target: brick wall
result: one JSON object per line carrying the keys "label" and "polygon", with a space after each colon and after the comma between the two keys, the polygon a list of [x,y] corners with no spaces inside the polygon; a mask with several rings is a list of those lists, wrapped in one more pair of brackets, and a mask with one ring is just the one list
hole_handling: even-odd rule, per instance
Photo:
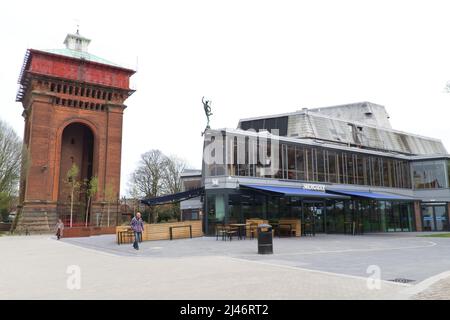
{"label": "brick wall", "polygon": [[[117,198],[120,193],[120,183],[122,128],[124,102],[129,94],[129,77],[135,72],[128,70],[51,55],[32,50],[30,66],[26,72],[29,82],[23,101],[25,122],[24,144],[28,145],[30,164],[23,174],[23,181],[21,185],[21,201],[29,223],[32,219],[43,220],[48,217],[48,213],[68,206],[68,191],[63,184],[67,173],[73,162],[77,164],[81,171],[80,179],[87,177],[87,160],[86,136],[89,131],[93,134],[92,175],[98,177],[98,191],[93,200],[94,203],[105,203],[105,188],[110,184]],[[115,222],[116,210],[112,210],[114,219],[110,219]],[[87,90],[83,96],[78,89]],[[54,221],[53,215],[50,220]]]}

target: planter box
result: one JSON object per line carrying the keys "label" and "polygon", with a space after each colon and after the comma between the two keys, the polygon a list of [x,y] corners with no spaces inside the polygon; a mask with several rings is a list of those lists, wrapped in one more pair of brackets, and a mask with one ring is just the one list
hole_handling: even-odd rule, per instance
{"label": "planter box", "polygon": [[74,228],[64,228],[63,233],[63,238],[80,237],[88,237],[91,235],[90,228],[88,227],[76,227]]}
{"label": "planter box", "polygon": [[116,229],[115,225],[114,227],[83,227],[65,228],[63,232],[63,238],[82,237],[86,237],[105,234],[115,234],[116,230]]}
{"label": "planter box", "polygon": [[11,224],[9,223],[0,223],[0,232],[3,231],[10,231],[11,227]]}
{"label": "planter box", "polygon": [[91,235],[95,235],[110,234],[115,234],[116,230],[116,227],[114,226],[112,227],[91,227]]}

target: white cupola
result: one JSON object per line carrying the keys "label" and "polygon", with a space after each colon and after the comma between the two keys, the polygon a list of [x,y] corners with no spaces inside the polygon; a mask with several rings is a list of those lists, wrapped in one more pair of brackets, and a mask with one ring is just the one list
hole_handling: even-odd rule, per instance
{"label": "white cupola", "polygon": [[83,52],[87,52],[87,50],[88,46],[91,41],[92,40],[83,37],[79,34],[79,30],[77,30],[76,34],[67,34],[66,39],[65,37],[64,43],[67,49],[79,51]]}

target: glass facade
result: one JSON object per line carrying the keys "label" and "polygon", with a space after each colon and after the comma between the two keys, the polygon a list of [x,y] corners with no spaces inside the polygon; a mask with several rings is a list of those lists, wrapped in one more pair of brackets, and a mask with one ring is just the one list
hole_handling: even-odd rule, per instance
{"label": "glass facade", "polygon": [[298,219],[302,222],[313,223],[316,232],[331,233],[349,233],[354,223],[358,224],[364,232],[400,232],[416,230],[412,202],[364,200],[340,200],[302,199],[297,197],[261,194],[261,193],[243,189],[239,190],[226,191],[221,195],[217,190],[206,196],[208,217],[206,222],[208,233],[213,236],[216,224],[243,223],[248,219],[256,218],[265,219],[270,223],[276,220],[284,218]]}
{"label": "glass facade", "polygon": [[287,136],[288,123],[288,119],[287,115],[282,117],[268,118],[251,120],[249,121],[244,121],[240,124],[240,128],[244,130],[253,130],[258,132],[264,130],[271,132],[275,127],[278,131],[278,135],[283,136]]}
{"label": "glass facade", "polygon": [[449,225],[449,218],[447,210],[447,203],[442,203],[440,204],[422,204],[422,221],[423,231],[446,231],[450,230]]}
{"label": "glass facade", "polygon": [[438,161],[430,161],[414,162],[412,163],[413,179],[413,183],[414,189],[432,189],[449,188],[449,172],[448,174],[449,161],[440,160]]}
{"label": "glass facade", "polygon": [[448,160],[447,163],[447,183],[450,188],[450,160]]}
{"label": "glass facade", "polygon": [[[213,226],[216,224],[221,224],[225,223],[225,212],[226,208],[225,206],[224,195],[220,194],[207,195],[206,200],[208,204],[207,209],[207,220],[211,222],[210,225]],[[206,233],[212,234],[214,231],[214,229],[208,229]]]}
{"label": "glass facade", "polygon": [[[415,190],[440,189],[450,188],[450,160],[422,160],[418,161],[385,155],[335,149],[328,147],[291,142],[270,140],[266,137],[246,135],[227,135],[223,132],[218,132],[210,141],[205,140],[205,147],[214,142],[220,141],[220,148],[208,150],[205,154],[214,157],[215,162],[204,162],[204,175],[208,177],[219,176],[252,177],[291,181],[387,188],[399,188]],[[241,188],[242,189],[216,189],[205,197],[208,214],[205,221],[207,233],[211,234],[217,224],[237,222],[241,223],[250,218],[262,218],[270,221],[285,218],[297,218],[304,222],[312,222],[317,232],[334,233],[346,233],[357,225],[365,232],[399,232],[416,230],[416,215],[421,221],[423,231],[441,231],[450,230],[448,204],[446,199],[441,197],[442,191],[438,193],[443,205],[427,204],[418,207],[415,215],[412,201],[386,201],[366,200],[356,197],[349,200],[306,199],[295,197],[269,195]]]}
{"label": "glass facade", "polygon": [[271,140],[261,140],[255,137],[224,137],[220,136],[216,138],[224,140],[224,148],[223,152],[226,165],[213,163],[206,166],[206,175],[211,176],[225,175],[230,176],[244,176],[304,181],[309,182],[324,182],[341,184],[374,186],[394,188],[412,188],[411,180],[410,163],[406,160],[385,157],[353,152],[336,150],[306,145],[281,143],[277,149],[278,153],[278,160],[275,170],[266,170],[267,164],[261,160],[261,153],[271,158]]}

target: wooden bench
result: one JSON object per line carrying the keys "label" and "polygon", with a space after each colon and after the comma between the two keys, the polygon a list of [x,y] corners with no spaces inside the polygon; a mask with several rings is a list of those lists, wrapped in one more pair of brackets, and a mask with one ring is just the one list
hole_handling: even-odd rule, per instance
{"label": "wooden bench", "polygon": [[169,228],[170,236],[170,240],[173,240],[173,229],[176,228],[183,228],[188,227],[190,232],[190,238],[192,238],[192,226],[190,225],[179,225],[177,226],[170,226]]}
{"label": "wooden bench", "polygon": [[[190,238],[199,237],[203,236],[202,225],[202,221],[198,220],[193,221],[189,221],[166,223],[144,224],[144,230],[142,233],[142,241],[163,240],[170,240],[176,238]],[[116,231],[118,242],[122,242],[124,243],[130,241],[126,236],[126,232],[120,235],[118,234],[124,231],[130,230],[130,226],[125,225],[116,227]],[[172,227],[179,227],[178,231],[175,232]]]}
{"label": "wooden bench", "polygon": [[[125,229],[117,231],[117,241],[118,245],[125,243],[129,243],[133,242],[134,232],[130,229]],[[126,239],[126,241],[123,240]]]}
{"label": "wooden bench", "polygon": [[290,230],[291,236],[301,237],[301,221],[300,219],[290,218],[283,218],[279,220],[279,225],[289,225],[291,226]]}
{"label": "wooden bench", "polygon": [[263,224],[268,224],[268,220],[255,218],[251,218],[253,219],[246,219],[246,224],[250,226],[254,225],[253,226],[253,228],[247,228],[246,233],[246,237],[249,238],[253,238],[255,235],[257,238],[258,233],[257,229],[258,225]]}
{"label": "wooden bench", "polygon": [[280,238],[282,232],[281,231],[287,230],[287,234],[290,238],[293,234],[293,231],[292,224],[288,223],[278,223],[277,226],[276,231],[277,229],[277,234]]}

